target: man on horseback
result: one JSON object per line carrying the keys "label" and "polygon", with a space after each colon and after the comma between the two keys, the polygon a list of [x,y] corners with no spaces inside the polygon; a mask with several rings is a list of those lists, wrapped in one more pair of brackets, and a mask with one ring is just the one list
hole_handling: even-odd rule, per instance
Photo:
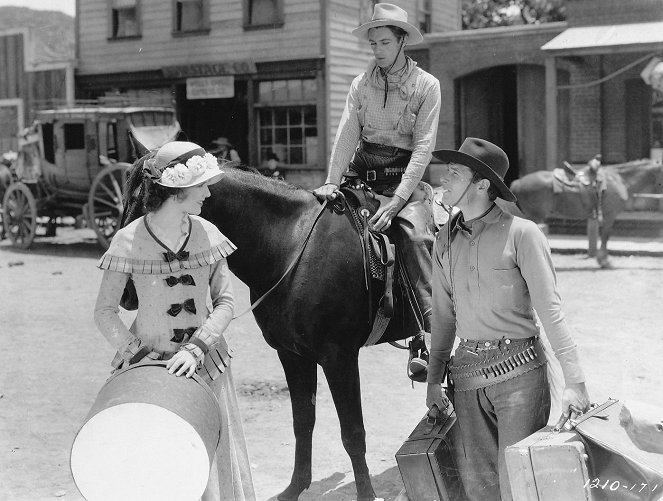
{"label": "man on horseback", "polygon": [[[539,338],[538,316],[562,369],[565,385],[562,397],[563,416],[558,423],[559,428],[573,414],[578,415],[586,411],[590,402],[576,347],[563,314],[549,247],[544,235],[533,222],[505,213],[494,202],[497,197],[513,203],[517,199],[504,183],[504,176],[510,165],[506,154],[496,145],[478,138],[467,138],[458,150],[437,150],[432,155],[448,164],[442,176],[443,203],[461,210],[438,232],[433,255],[433,298],[432,335],[426,404],[443,410],[451,404],[441,385],[448,372],[466,458],[461,474],[468,499],[475,501],[507,501],[512,499],[505,461],[505,449],[545,426],[549,417],[551,401],[547,369],[548,354]],[[456,336],[461,340],[451,359],[451,354]]]}
{"label": "man on horseback", "polygon": [[402,256],[406,274],[414,292],[414,298],[423,322],[421,329],[410,344],[411,354],[408,373],[413,380],[425,381],[428,352],[425,343],[425,334],[430,334],[431,296],[431,253],[433,238],[433,229],[430,187],[427,193],[421,179],[430,160],[436,137],[441,99],[439,80],[416,66],[416,62],[404,54],[405,44],[416,45],[424,40],[418,29],[407,22],[407,12],[391,3],[377,3],[371,20],[352,31],[354,35],[369,42],[375,56],[364,73],[355,78],[351,85],[332,150],[328,175],[325,184],[313,192],[318,198],[334,200],[346,169],[359,178],[376,193],[389,197],[369,221],[375,231],[387,231],[393,226],[392,233]]}

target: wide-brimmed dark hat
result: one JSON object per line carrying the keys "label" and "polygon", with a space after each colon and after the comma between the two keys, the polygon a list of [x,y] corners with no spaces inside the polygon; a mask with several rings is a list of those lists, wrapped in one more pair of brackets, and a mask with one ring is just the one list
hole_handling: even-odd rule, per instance
{"label": "wide-brimmed dark hat", "polygon": [[434,157],[444,162],[461,164],[468,167],[490,181],[500,193],[500,198],[514,203],[517,199],[504,182],[504,177],[509,167],[509,161],[505,152],[500,148],[494,144],[480,138],[467,137],[458,150],[438,150],[431,152]]}
{"label": "wide-brimmed dark hat", "polygon": [[362,24],[351,32],[355,35],[360,38],[366,39],[368,35],[368,30],[372,28],[380,27],[389,25],[399,27],[408,33],[407,45],[415,45],[423,42],[423,37],[419,30],[413,25],[408,22],[408,15],[405,10],[395,5],[388,3],[377,3],[374,7],[374,11],[371,21]]}

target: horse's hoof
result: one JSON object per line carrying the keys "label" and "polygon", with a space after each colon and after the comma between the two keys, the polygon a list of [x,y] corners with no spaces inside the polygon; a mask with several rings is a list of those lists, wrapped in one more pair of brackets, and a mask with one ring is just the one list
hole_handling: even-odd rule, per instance
{"label": "horse's hoof", "polygon": [[277,501],[297,501],[301,493],[309,487],[302,487],[295,485],[291,484],[281,493],[277,497]]}

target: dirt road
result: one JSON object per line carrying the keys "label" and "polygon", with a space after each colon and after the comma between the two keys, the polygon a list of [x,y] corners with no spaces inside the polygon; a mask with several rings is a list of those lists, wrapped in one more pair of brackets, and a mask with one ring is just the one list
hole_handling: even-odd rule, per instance
{"label": "dirt road", "polygon": [[[69,446],[108,374],[108,364],[114,352],[94,327],[92,312],[101,273],[94,265],[102,252],[86,230],[60,230],[56,238],[38,240],[30,251],[12,250],[5,240],[0,245],[0,338],[3,354],[0,366],[0,499],[12,501],[81,500],[68,469]],[[595,262],[581,256],[554,256],[560,287],[570,325],[574,329],[594,402],[610,397],[649,401],[657,394],[660,398],[663,311],[663,258],[613,258],[615,270],[599,271]],[[227,337],[235,350],[234,368],[258,497],[261,501],[273,499],[289,482],[294,452],[290,405],[283,373],[275,352],[266,345],[250,314],[231,323]],[[392,501],[402,486],[393,455],[424,412],[425,385],[411,386],[404,372],[406,353],[389,346],[379,346],[361,350],[360,361],[368,452],[367,458],[377,495]],[[316,430],[314,434],[313,483],[300,500],[346,501],[354,498],[355,492],[350,462],[341,445],[338,421],[323,374],[319,371]],[[239,312],[248,305],[248,290],[239,280],[235,281]]]}

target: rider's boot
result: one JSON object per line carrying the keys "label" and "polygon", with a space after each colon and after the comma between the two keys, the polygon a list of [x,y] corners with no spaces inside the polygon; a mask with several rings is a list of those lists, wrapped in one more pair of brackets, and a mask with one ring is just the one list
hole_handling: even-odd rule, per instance
{"label": "rider's boot", "polygon": [[410,345],[410,355],[408,365],[408,374],[411,379],[422,382],[426,380],[429,352],[426,342],[431,333],[430,320],[432,309],[431,277],[432,273],[432,262],[431,257],[433,241],[433,227],[432,212],[427,202],[409,202],[401,211],[396,219],[397,224],[394,230],[397,245],[400,249],[406,274],[411,285],[415,301],[423,322],[420,332],[415,335]]}

